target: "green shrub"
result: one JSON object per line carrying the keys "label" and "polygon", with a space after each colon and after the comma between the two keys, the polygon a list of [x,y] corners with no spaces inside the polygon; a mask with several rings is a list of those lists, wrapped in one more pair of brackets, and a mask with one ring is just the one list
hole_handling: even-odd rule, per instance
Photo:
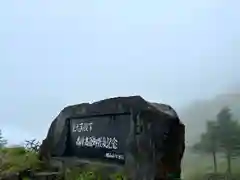
{"label": "green shrub", "polygon": [[27,169],[31,168],[32,169],[37,169],[41,167],[41,162],[38,160],[37,155],[36,153],[27,151],[24,148],[20,147],[15,147],[13,148],[7,148],[1,149],[0,154],[1,158],[0,171],[2,173],[12,173],[21,171]]}
{"label": "green shrub", "polygon": [[[19,172],[27,169],[36,170],[43,170],[44,167],[48,167],[43,162],[39,161],[37,154],[37,153],[29,151],[28,151],[22,147],[15,147],[13,148],[2,148],[0,151],[1,162],[0,165],[0,173],[2,174],[6,174]],[[120,180],[124,179],[123,177],[123,173],[121,172],[112,172],[112,174],[109,174],[106,169],[100,166],[87,166],[79,168],[80,167],[78,167],[67,169],[64,174],[66,180],[99,180],[106,179],[106,176],[110,176],[109,178],[112,180]],[[28,179],[27,176],[26,179]]]}

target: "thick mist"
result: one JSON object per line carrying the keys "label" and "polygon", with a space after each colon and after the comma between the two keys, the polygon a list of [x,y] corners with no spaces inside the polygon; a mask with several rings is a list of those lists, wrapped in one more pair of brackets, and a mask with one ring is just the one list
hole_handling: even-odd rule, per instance
{"label": "thick mist", "polygon": [[10,143],[19,143],[26,139],[33,137],[40,139],[44,138],[51,121],[66,105],[103,99],[108,97],[132,95],[138,94],[149,100],[172,105],[180,114],[184,114],[189,105],[197,100],[208,100],[219,94],[226,93],[237,84],[239,89],[240,74],[238,73],[240,56],[239,51],[240,27],[238,21],[240,15],[238,9],[239,5],[238,1],[191,1],[185,0],[180,2],[176,1],[163,2],[159,1],[144,2],[140,1],[123,1],[119,2],[101,1],[82,2],[78,1],[65,2],[55,1],[37,1],[25,3],[18,1],[5,1],[0,4],[0,19],[2,26],[0,30],[0,57],[1,61],[0,72],[1,92],[0,97],[1,101],[0,110],[1,119],[0,124]]}

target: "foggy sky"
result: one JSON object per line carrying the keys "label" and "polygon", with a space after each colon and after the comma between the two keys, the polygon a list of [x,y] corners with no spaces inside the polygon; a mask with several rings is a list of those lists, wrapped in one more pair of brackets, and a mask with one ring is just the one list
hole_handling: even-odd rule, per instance
{"label": "foggy sky", "polygon": [[139,0],[123,0],[119,1],[107,0],[93,0],[89,1],[71,0],[66,1],[60,0],[9,0],[0,2],[0,85],[1,89],[0,96],[0,128],[11,143],[19,143],[25,139],[34,138],[43,139],[52,120],[64,106],[71,104],[98,100],[109,97],[139,94],[149,100],[166,103],[178,109],[195,99],[209,98],[223,92],[240,82],[240,23],[240,1],[236,0],[170,0],[166,1],[154,0],[143,1]]}

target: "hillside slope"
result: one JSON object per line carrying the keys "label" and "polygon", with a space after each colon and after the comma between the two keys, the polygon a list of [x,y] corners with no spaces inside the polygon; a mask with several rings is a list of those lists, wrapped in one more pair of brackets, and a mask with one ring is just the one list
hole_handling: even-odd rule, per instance
{"label": "hillside slope", "polygon": [[179,115],[183,122],[185,123],[186,127],[186,139],[188,144],[190,145],[197,141],[199,139],[199,135],[205,130],[205,124],[207,120],[213,120],[215,119],[218,112],[224,107],[228,106],[232,111],[234,115],[234,117],[240,121],[240,93],[236,93],[232,94],[227,94],[219,95],[212,99],[203,101],[198,101],[191,104],[190,105],[179,112]]}

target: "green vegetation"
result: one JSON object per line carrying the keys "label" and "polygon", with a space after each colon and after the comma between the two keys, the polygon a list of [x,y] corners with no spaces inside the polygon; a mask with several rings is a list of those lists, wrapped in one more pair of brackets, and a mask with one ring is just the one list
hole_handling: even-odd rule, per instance
{"label": "green vegetation", "polygon": [[0,148],[4,147],[7,143],[7,139],[6,141],[2,135],[2,131],[0,129]]}
{"label": "green vegetation", "polygon": [[0,173],[5,173],[3,174],[17,172],[27,169],[31,169],[30,168],[34,170],[40,168],[41,166],[41,162],[38,160],[37,155],[35,152],[31,152],[22,147],[15,147],[11,148],[1,148],[0,151],[1,162],[0,167]]}
{"label": "green vegetation", "polygon": [[[229,95],[225,95],[217,98],[212,101],[202,102],[192,105],[185,114],[180,114],[181,119],[186,123],[186,131],[187,140],[191,140],[186,149],[183,162],[183,180],[202,180],[204,175],[210,173],[231,173],[236,179],[240,179],[240,124],[239,126],[240,118],[240,95]],[[39,161],[37,157],[36,148],[32,148],[15,147],[9,148],[5,147],[7,142],[0,130],[0,173],[8,173],[17,172],[28,168],[38,171],[36,170],[47,168],[44,163]],[[90,180],[96,177],[100,180],[100,177],[104,176],[104,172],[99,168],[88,168],[84,169],[76,168],[66,169],[64,176],[71,180]],[[113,174],[111,179],[119,179],[119,174]]]}
{"label": "green vegetation", "polygon": [[[43,162],[41,162],[38,158],[38,154],[35,150],[35,145],[31,143],[35,142],[35,140],[34,140],[30,140],[32,141],[27,141],[34,147],[27,147],[29,148],[21,147],[5,147],[6,143],[5,142],[7,141],[2,141],[1,147],[0,150],[0,176],[17,173],[25,170],[30,169],[34,172],[43,171],[49,171],[49,166]],[[77,168],[66,169],[62,175],[58,175],[60,179],[63,175],[67,180],[99,180],[103,179],[104,176],[105,178],[107,173],[104,173],[104,169],[103,171],[101,167],[92,167],[94,166],[88,167],[87,166],[83,168]],[[109,175],[110,180],[119,180],[125,177],[120,172],[118,173],[114,173]]]}
{"label": "green vegetation", "polygon": [[[204,174],[213,172],[215,173],[225,173],[230,174],[233,176],[238,176],[240,160],[239,161],[240,153],[240,126],[237,120],[232,117],[234,117],[230,109],[226,107],[221,110],[217,115],[215,119],[211,121],[207,121],[206,126],[206,131],[201,134],[200,141],[192,147],[192,152],[186,152],[186,156],[193,155],[190,159],[194,160],[194,162],[187,164],[185,168],[188,172],[186,177],[191,177],[192,180],[196,177],[202,177]],[[196,170],[189,171],[187,166],[194,166]]]}

